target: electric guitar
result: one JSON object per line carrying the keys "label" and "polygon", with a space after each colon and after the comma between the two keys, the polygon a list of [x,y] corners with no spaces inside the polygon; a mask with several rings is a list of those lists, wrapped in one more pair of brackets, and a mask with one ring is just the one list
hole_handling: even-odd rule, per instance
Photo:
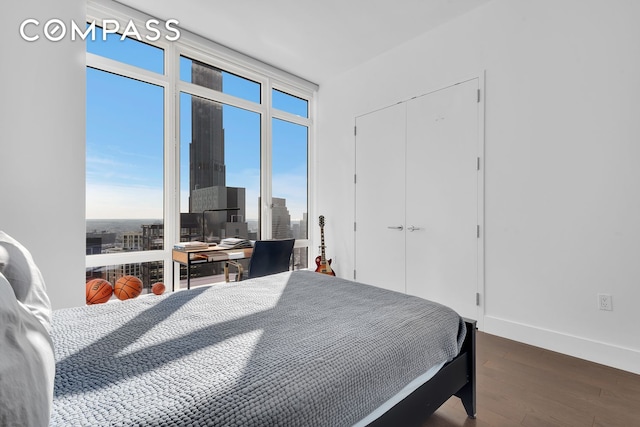
{"label": "electric guitar", "polygon": [[324,217],[322,214],[319,218],[319,224],[321,232],[321,255],[316,257],[315,261],[317,266],[315,272],[331,275],[335,277],[335,273],[332,269],[330,265],[332,261],[331,259],[327,260],[325,254],[324,231]]}

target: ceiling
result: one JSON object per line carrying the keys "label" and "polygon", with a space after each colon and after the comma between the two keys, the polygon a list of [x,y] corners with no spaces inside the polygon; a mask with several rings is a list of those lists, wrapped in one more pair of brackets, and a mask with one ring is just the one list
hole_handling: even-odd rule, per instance
{"label": "ceiling", "polygon": [[182,0],[117,0],[119,2],[159,19],[178,19],[180,27],[315,83],[321,83],[388,50],[492,0],[253,0]]}

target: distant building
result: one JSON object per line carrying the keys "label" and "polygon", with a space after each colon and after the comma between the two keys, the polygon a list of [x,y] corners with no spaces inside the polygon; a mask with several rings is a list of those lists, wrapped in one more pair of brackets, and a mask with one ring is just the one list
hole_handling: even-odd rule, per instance
{"label": "distant building", "polygon": [[[192,111],[192,139],[190,147],[190,191],[211,187],[225,187],[226,171],[224,160],[224,138],[222,105],[194,96],[191,101]],[[222,91],[222,71],[216,68],[196,61],[192,61],[191,75],[192,83],[204,87],[218,91]]]}
{"label": "distant building", "polygon": [[[247,223],[240,225],[246,218],[246,192],[244,188],[226,186],[225,144],[222,105],[196,97],[192,97],[192,138],[190,146],[190,181],[189,212],[201,214],[202,240],[216,242],[226,237],[248,237]],[[223,91],[222,70],[193,60],[191,72],[192,83],[218,91]],[[236,211],[206,212],[210,209],[240,208]]]}
{"label": "distant building", "polygon": [[[308,247],[301,247],[299,248],[294,248],[293,253],[293,259],[294,269],[303,269],[308,267]],[[297,234],[293,235],[297,239],[308,239],[308,216],[306,212],[305,212],[302,219],[299,223],[297,230]]]}
{"label": "distant building", "polygon": [[105,249],[114,247],[116,240],[116,233],[103,231],[101,232],[94,231],[92,232],[86,232],[86,254],[88,255],[99,254],[103,253]]}
{"label": "distant building", "polygon": [[305,212],[301,221],[300,222],[300,230],[298,235],[297,238],[302,239],[307,239],[308,237],[308,214]]}
{"label": "distant building", "polygon": [[122,249],[125,251],[138,251],[143,250],[143,235],[142,231],[138,232],[129,232],[123,233],[123,244]]}
{"label": "distant building", "polygon": [[292,229],[292,236],[296,239],[307,239],[307,214],[303,212],[303,218],[296,222],[292,223],[291,227]]}
{"label": "distant building", "polygon": [[164,224],[151,224],[149,225],[142,225],[142,246],[143,250],[162,250],[164,246]]}
{"label": "distant building", "polygon": [[131,275],[140,278],[142,273],[141,264],[123,264],[115,266],[108,266],[103,268],[104,279],[108,281],[115,286],[117,280],[126,275]]}
{"label": "distant building", "polygon": [[286,199],[282,198],[274,198],[272,200],[272,235],[274,239],[283,239],[292,237],[291,222],[290,215],[286,205]]}
{"label": "distant building", "polygon": [[102,252],[102,239],[99,237],[88,237],[87,235],[86,240],[86,255],[101,254]]}

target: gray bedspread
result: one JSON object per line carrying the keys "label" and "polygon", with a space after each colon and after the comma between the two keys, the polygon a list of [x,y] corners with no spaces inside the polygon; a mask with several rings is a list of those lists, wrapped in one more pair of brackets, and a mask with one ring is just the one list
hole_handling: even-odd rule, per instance
{"label": "gray bedspread", "polygon": [[56,367],[53,411],[50,425],[57,426],[349,426],[359,421],[417,377],[439,362],[452,359],[459,351],[465,333],[464,322],[455,312],[441,305],[421,299],[308,271],[296,271],[234,283],[216,285],[157,296],[142,296],[133,300],[53,311],[53,333]]}

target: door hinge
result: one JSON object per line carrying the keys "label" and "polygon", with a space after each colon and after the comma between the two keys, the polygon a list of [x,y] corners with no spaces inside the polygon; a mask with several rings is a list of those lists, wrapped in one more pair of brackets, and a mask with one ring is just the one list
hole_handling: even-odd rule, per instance
{"label": "door hinge", "polygon": [[477,102],[479,103],[481,100],[481,93],[480,89],[477,89]]}
{"label": "door hinge", "polygon": [[356,280],[356,271],[354,268],[353,275],[354,280]]}
{"label": "door hinge", "polygon": [[357,136],[357,126],[354,126],[354,136]]}
{"label": "door hinge", "polygon": [[357,176],[358,175],[354,174],[354,184],[357,184]]}
{"label": "door hinge", "polygon": [[480,294],[478,293],[476,293],[476,305],[479,306],[480,304]]}
{"label": "door hinge", "polygon": [[480,227],[481,226],[477,225],[477,238],[480,238]]}
{"label": "door hinge", "polygon": [[480,168],[480,157],[477,157],[477,169],[479,172]]}
{"label": "door hinge", "polygon": [[354,233],[356,230],[356,222],[354,222]]}

